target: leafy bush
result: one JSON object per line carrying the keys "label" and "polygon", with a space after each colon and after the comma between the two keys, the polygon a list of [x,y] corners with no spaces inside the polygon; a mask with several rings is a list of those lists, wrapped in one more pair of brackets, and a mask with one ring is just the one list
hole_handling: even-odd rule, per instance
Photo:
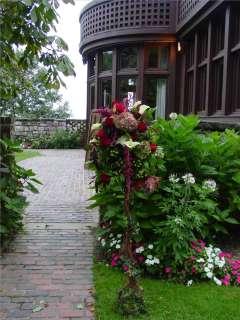
{"label": "leafy bush", "polygon": [[94,132],[91,144],[93,148],[93,161],[90,166],[96,171],[96,195],[91,198],[94,202],[92,206],[100,206],[101,220],[99,232],[99,247],[104,257],[114,266],[118,265],[129,272],[129,265],[122,253],[124,246],[124,234],[128,221],[123,213],[126,205],[126,163],[124,147],[129,147],[132,165],[127,167],[129,176],[128,183],[131,191],[129,199],[130,203],[132,240],[131,249],[135,262],[142,270],[160,275],[165,268],[169,267],[179,273],[179,278],[183,277],[186,262],[192,254],[191,243],[203,239],[211,243],[218,239],[222,233],[227,233],[231,225],[239,223],[240,165],[240,136],[232,130],[227,130],[222,133],[202,133],[197,128],[199,121],[197,116],[185,116],[172,114],[170,120],[159,119],[149,126],[146,119],[149,115],[146,106],[137,105],[131,111],[138,120],[137,126],[129,114],[120,116],[113,110],[104,111],[102,123],[93,127]]}
{"label": "leafy bush", "polygon": [[79,132],[72,131],[68,131],[63,129],[58,129],[51,134],[49,135],[43,135],[39,137],[31,142],[31,147],[35,149],[69,149],[80,148],[83,144],[82,137],[81,137]]}
{"label": "leafy bush", "polygon": [[0,169],[0,203],[1,207],[0,224],[1,244],[5,243],[7,239],[11,238],[12,236],[22,228],[23,224],[22,222],[24,209],[27,204],[25,196],[22,193],[25,188],[33,192],[37,192],[37,190],[33,183],[33,182],[38,183],[40,182],[34,178],[35,174],[32,170],[27,170],[21,167],[16,164],[15,155],[16,152],[21,152],[19,145],[14,143],[9,140],[4,140],[0,139],[1,162]]}

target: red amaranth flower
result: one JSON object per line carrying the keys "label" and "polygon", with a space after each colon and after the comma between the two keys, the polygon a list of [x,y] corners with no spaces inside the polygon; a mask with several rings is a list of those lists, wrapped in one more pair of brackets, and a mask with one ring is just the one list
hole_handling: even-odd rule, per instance
{"label": "red amaranth flower", "polygon": [[133,185],[136,190],[138,190],[143,189],[145,184],[145,180],[143,179],[139,179],[135,181],[134,181]]}
{"label": "red amaranth flower", "polygon": [[100,139],[100,145],[106,147],[106,146],[110,146],[112,142],[112,140],[106,136]]}
{"label": "red amaranth flower", "polygon": [[164,271],[167,275],[168,274],[172,272],[172,268],[170,267],[165,267]]}
{"label": "red amaranth flower", "polygon": [[157,144],[153,143],[150,144],[151,152],[154,153],[155,153],[157,149]]}
{"label": "red amaranth flower", "polygon": [[103,172],[103,173],[100,174],[100,179],[101,183],[105,184],[109,182],[111,178],[109,175]]}
{"label": "red amaranth flower", "polygon": [[114,126],[113,117],[107,117],[106,119],[105,117],[104,124],[105,125],[108,127],[110,127]]}
{"label": "red amaranth flower", "polygon": [[106,133],[105,133],[104,129],[101,129],[97,131],[96,136],[97,137],[101,139],[106,137]]}
{"label": "red amaranth flower", "polygon": [[145,122],[142,121],[138,123],[138,130],[141,132],[145,132],[147,130],[147,126]]}
{"label": "red amaranth flower", "polygon": [[126,111],[126,109],[123,103],[121,102],[114,101],[112,104],[113,106],[113,112],[116,113],[121,113],[125,111]]}

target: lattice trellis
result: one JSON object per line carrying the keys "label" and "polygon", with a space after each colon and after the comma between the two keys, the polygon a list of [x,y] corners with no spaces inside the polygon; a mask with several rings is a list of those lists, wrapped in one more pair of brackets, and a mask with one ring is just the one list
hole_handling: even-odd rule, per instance
{"label": "lattice trellis", "polygon": [[153,27],[166,26],[170,25],[170,1],[164,0],[112,0],[107,2],[101,3],[93,7],[91,7],[82,14],[81,19],[81,38],[82,42],[86,38],[97,33],[121,29],[128,28]]}
{"label": "lattice trellis", "polygon": [[179,22],[183,21],[186,17],[190,15],[190,13],[201,0],[181,0],[179,1],[178,2],[178,22]]}

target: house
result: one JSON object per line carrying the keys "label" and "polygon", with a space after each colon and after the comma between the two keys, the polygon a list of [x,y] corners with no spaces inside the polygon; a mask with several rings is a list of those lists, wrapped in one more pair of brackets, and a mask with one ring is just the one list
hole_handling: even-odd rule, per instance
{"label": "house", "polygon": [[203,120],[227,123],[240,123],[240,1],[181,0],[177,1],[161,0],[97,0],[89,3],[82,11],[80,15],[81,34],[80,51],[84,61],[88,66],[88,77],[87,119],[89,119],[91,110],[101,106],[109,106],[112,100],[120,100],[127,99],[130,105],[137,100],[141,100],[146,104],[156,108],[156,116],[167,117],[170,112],[179,112],[184,114],[197,113]]}

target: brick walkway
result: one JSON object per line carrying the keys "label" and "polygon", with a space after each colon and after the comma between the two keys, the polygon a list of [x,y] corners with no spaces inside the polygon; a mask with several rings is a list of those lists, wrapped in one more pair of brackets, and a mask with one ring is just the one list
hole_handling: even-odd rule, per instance
{"label": "brick walkway", "polygon": [[[84,151],[76,150],[49,150],[41,151],[43,156],[25,160],[21,164],[34,170],[43,184],[39,189],[40,193],[36,195],[27,193],[30,203],[26,215],[26,232],[18,236],[10,250],[1,259],[0,318],[9,320],[46,319],[56,320],[67,319],[81,319],[88,320],[93,319],[93,312],[91,290],[93,285],[91,268],[92,264],[93,241],[92,228],[96,226],[98,217],[97,212],[86,210],[87,198],[91,195],[88,189],[89,173],[84,168]],[[36,311],[42,307],[42,311]]]}

